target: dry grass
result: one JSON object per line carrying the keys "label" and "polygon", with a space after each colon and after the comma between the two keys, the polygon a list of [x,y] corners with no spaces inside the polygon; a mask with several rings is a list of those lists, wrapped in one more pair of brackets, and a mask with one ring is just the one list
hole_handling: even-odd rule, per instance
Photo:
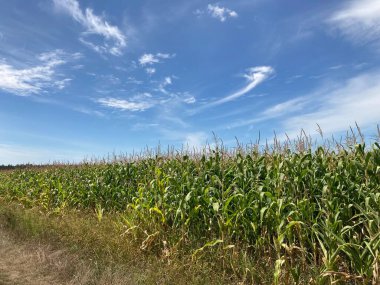
{"label": "dry grass", "polygon": [[87,284],[105,285],[112,284],[220,284],[228,283],[232,284],[237,282],[226,279],[203,264],[187,264],[184,259],[173,256],[165,256],[166,252],[161,255],[139,248],[138,244],[121,235],[110,219],[106,216],[100,224],[92,215],[75,212],[61,216],[43,213],[36,209],[26,209],[19,205],[12,203],[6,203],[0,200],[0,235],[1,243],[0,254],[1,258],[0,263],[0,284],[68,284],[72,285]]}
{"label": "dry grass", "polygon": [[0,254],[1,258],[0,263],[0,284],[23,284],[36,285],[65,284],[70,285],[93,284],[103,285],[110,284],[136,284],[135,276],[124,269],[120,269],[108,267],[100,271],[96,268],[92,262],[79,257],[79,255],[73,253],[68,250],[56,249],[47,243],[25,242],[15,241],[10,234],[2,229],[0,232]]}

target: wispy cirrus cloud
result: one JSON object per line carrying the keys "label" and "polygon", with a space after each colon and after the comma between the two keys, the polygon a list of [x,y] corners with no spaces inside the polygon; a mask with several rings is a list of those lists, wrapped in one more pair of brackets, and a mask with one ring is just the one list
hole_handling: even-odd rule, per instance
{"label": "wispy cirrus cloud", "polygon": [[165,90],[166,86],[172,85],[172,78],[170,76],[166,76],[168,77],[165,77],[163,81],[159,84],[158,90],[162,93],[165,94],[169,94],[169,93],[166,89]]}
{"label": "wispy cirrus cloud", "polygon": [[289,116],[305,108],[310,105],[310,102],[312,102],[313,95],[303,96],[294,98],[274,105],[269,107],[263,111],[259,113],[256,117],[248,119],[241,119],[234,122],[228,125],[226,129],[231,129],[241,127],[253,125],[257,123],[263,122],[278,118],[285,116]]}
{"label": "wispy cirrus cloud", "polygon": [[237,121],[229,125],[227,128],[233,128],[247,126],[275,119],[281,119],[280,123],[277,127],[277,130],[285,132],[291,137],[297,136],[302,128],[308,133],[313,133],[318,123],[324,132],[330,134],[346,130],[357,122],[362,128],[375,127],[380,121],[380,114],[378,110],[380,105],[380,71],[375,71],[362,74],[334,84],[330,81],[327,86],[323,85],[313,93],[297,97],[269,107],[255,117],[250,119]]}
{"label": "wispy cirrus cloud", "polygon": [[343,35],[357,44],[375,44],[376,48],[380,50],[380,2],[377,0],[356,0],[352,1],[346,1],[340,9],[331,15],[327,22],[338,28]]}
{"label": "wispy cirrus cloud", "polygon": [[148,75],[153,75],[155,72],[156,74],[156,68],[153,67],[153,65],[159,63],[163,62],[163,60],[170,59],[176,56],[175,55],[175,54],[162,53],[150,54],[152,53],[148,53],[141,55],[138,61],[139,61],[139,63],[142,67],[146,66],[150,66],[148,67],[146,67],[145,70]]}
{"label": "wispy cirrus cloud", "polygon": [[54,51],[40,54],[38,57],[40,64],[30,67],[18,68],[4,62],[0,62],[0,89],[19,96],[26,96],[34,94],[40,94],[48,89],[55,88],[62,89],[66,87],[71,80],[70,78],[61,79],[62,75],[57,75],[57,68],[60,66],[65,64],[71,60],[79,59],[82,55],[78,53],[72,54],[68,54],[59,49]]}
{"label": "wispy cirrus cloud", "polygon": [[242,76],[247,79],[248,84],[244,87],[233,93],[221,99],[214,102],[213,105],[217,105],[232,101],[246,94],[256,87],[258,85],[264,81],[270,76],[274,73],[274,69],[272,67],[268,66],[258,66],[256,67],[252,67],[248,69],[247,68],[247,73],[246,73]]}
{"label": "wispy cirrus cloud", "polygon": [[[125,35],[120,30],[118,27],[110,24],[100,16],[94,14],[93,9],[87,8],[83,11],[80,7],[79,2],[75,0],[53,0],[56,7],[59,10],[69,14],[74,20],[82,25],[87,30],[80,36],[80,41],[97,52],[100,53],[109,53],[113,55],[118,56],[122,54],[127,42]],[[104,38],[103,44],[96,44],[90,41],[90,35],[98,35]]]}
{"label": "wispy cirrus cloud", "polygon": [[53,85],[57,87],[57,88],[61,90],[67,87],[72,80],[71,78],[66,78],[64,79],[55,81]]}
{"label": "wispy cirrus cloud", "polygon": [[281,116],[285,114],[289,114],[296,111],[302,110],[305,106],[310,100],[310,97],[296,97],[298,98],[291,99],[287,101],[277,104],[268,108],[264,111],[262,113],[262,118],[267,118],[265,119],[273,118]]}
{"label": "wispy cirrus cloud", "polygon": [[276,72],[275,71],[274,68],[269,66],[258,66],[252,67],[247,69],[245,74],[241,76],[247,79],[247,84],[242,88],[218,100],[212,102],[208,102],[208,103],[200,107],[190,111],[190,114],[195,114],[203,110],[235,100],[243,96],[251,91],[261,83],[267,79]]}
{"label": "wispy cirrus cloud", "polygon": [[196,98],[188,92],[171,92],[173,91],[167,89],[167,87],[173,85],[173,80],[178,78],[175,76],[166,76],[158,85],[157,91],[158,91],[167,96],[160,100],[160,103],[164,105],[167,103],[171,104],[176,105],[183,103],[188,104],[193,104],[196,102]]}
{"label": "wispy cirrus cloud", "polygon": [[151,83],[157,84],[156,87],[150,89],[146,92],[138,93],[135,95],[124,98],[107,97],[103,97],[99,99],[95,99],[94,101],[103,106],[111,109],[115,109],[123,111],[132,111],[130,112],[144,111],[155,108],[159,115],[159,120],[163,119],[163,117],[175,117],[179,116],[178,112],[183,112],[183,108],[188,104],[192,104],[196,102],[196,98],[188,92],[176,92],[166,88],[172,85],[175,76],[166,76],[160,81],[152,81]]}
{"label": "wispy cirrus cloud", "polygon": [[139,62],[141,66],[151,65],[162,62],[163,59],[169,59],[175,57],[175,54],[161,53],[152,54],[150,53],[146,53],[148,54],[144,54],[139,58]]}
{"label": "wispy cirrus cloud", "polygon": [[187,95],[183,100],[184,103],[189,104],[193,104],[197,102],[195,101],[197,101],[195,97],[191,95]]}
{"label": "wispy cirrus cloud", "polygon": [[292,136],[296,136],[299,132],[301,128],[310,133],[316,129],[316,122],[320,125],[323,131],[331,134],[336,132],[345,131],[351,126],[354,126],[356,122],[363,128],[374,127],[380,122],[380,114],[379,110],[380,102],[380,71],[362,74],[349,79],[335,87],[329,88],[323,88],[319,98],[314,96],[309,98],[306,105],[310,111],[306,112],[298,112],[282,120],[282,128],[288,132]]}
{"label": "wispy cirrus cloud", "polygon": [[148,93],[144,93],[135,96],[127,100],[125,99],[112,98],[112,97],[98,99],[97,102],[106,107],[116,109],[123,111],[130,111],[135,112],[140,111],[144,111],[153,107],[154,103],[151,99],[152,96]]}

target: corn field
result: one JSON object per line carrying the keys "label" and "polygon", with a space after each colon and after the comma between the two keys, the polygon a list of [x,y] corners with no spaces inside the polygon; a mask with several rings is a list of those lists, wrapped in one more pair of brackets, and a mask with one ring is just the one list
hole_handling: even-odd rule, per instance
{"label": "corn field", "polygon": [[[194,154],[178,153],[169,155],[157,154],[130,160],[121,160],[110,163],[95,162],[76,165],[53,165],[45,167],[20,169],[0,172],[0,197],[31,207],[39,207],[52,212],[59,213],[70,209],[95,211],[99,221],[105,213],[124,213],[130,230],[139,221],[146,221],[156,226],[159,232],[173,231],[191,241],[197,241],[199,246],[192,251],[195,260],[207,252],[220,255],[236,251],[244,252],[247,260],[251,257],[269,256],[273,262],[269,263],[272,284],[304,284],[306,276],[314,276],[308,282],[316,284],[380,284],[380,146],[377,142],[370,146],[361,143],[345,147],[308,147],[298,150],[287,147],[271,151],[253,147],[247,150],[240,148],[232,152],[218,147],[203,153]],[[234,270],[243,276],[248,264],[241,264],[242,268]]]}

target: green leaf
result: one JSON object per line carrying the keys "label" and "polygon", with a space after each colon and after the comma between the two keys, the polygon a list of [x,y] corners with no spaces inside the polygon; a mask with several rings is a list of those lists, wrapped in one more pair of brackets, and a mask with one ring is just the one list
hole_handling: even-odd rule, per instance
{"label": "green leaf", "polygon": [[191,198],[192,191],[191,191],[186,195],[185,200],[187,203]]}

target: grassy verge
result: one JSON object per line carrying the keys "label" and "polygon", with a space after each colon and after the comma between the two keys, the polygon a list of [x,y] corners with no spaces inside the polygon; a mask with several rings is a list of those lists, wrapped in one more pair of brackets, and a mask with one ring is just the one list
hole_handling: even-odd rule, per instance
{"label": "grassy verge", "polygon": [[117,215],[105,215],[100,222],[94,213],[74,211],[57,214],[52,214],[37,208],[27,208],[17,203],[0,200],[0,223],[14,238],[22,242],[44,244],[48,245],[57,250],[65,249],[71,253],[79,256],[91,269],[91,276],[86,277],[86,284],[228,284],[233,284],[238,282],[236,278],[228,277],[210,261],[191,262],[191,256],[178,256],[179,253],[169,252],[168,247],[155,245],[154,239],[133,237],[127,233],[125,227],[120,227],[120,222],[123,218]]}

